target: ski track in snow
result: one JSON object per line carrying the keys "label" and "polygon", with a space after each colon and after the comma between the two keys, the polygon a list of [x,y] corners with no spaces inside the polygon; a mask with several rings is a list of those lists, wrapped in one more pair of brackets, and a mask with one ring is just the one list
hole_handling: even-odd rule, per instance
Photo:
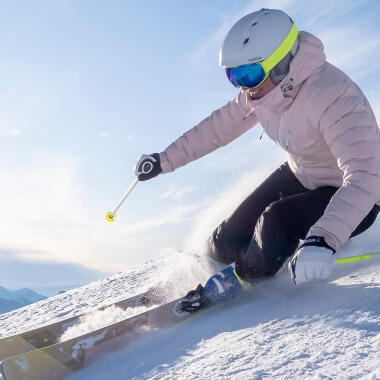
{"label": "ski track in snow", "polygon": [[[295,287],[284,271],[275,278],[258,284],[252,294],[241,300],[219,306],[171,328],[151,331],[122,350],[109,354],[89,367],[70,376],[70,380],[125,379],[277,379],[380,379],[380,260],[337,266],[332,279],[328,282]],[[163,275],[165,266],[178,265],[178,258],[168,257],[160,261],[147,263],[123,274],[119,274],[29,306],[0,316],[0,335],[5,336],[42,325],[52,318],[64,318],[91,310],[131,295],[137,294],[166,278],[173,268]],[[116,319],[117,310],[111,308],[108,315],[96,312],[85,318],[82,328],[96,329],[101,323],[108,324]],[[183,294],[190,282],[198,283],[200,278],[193,279],[191,273],[184,272],[176,278],[179,283],[177,296]],[[351,254],[357,254],[358,250],[353,248]]]}

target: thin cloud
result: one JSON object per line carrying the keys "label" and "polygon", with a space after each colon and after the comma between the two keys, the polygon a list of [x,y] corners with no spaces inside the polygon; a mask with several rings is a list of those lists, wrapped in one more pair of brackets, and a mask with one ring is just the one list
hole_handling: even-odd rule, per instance
{"label": "thin cloud", "polygon": [[[319,34],[325,45],[327,58],[330,62],[346,71],[357,80],[366,76],[377,69],[380,61],[380,56],[377,52],[380,46],[380,36],[371,34],[368,30],[360,30],[356,27],[352,26],[339,27],[326,29]],[[362,65],[363,57],[371,57],[368,65]],[[353,49],[347,49],[347,41],[350,41],[350,45],[356,47]]]}
{"label": "thin cloud", "polygon": [[168,198],[174,200],[178,202],[183,201],[184,197],[190,193],[194,192],[197,188],[195,186],[189,185],[181,186],[179,189],[178,185],[174,184],[170,184],[168,189],[165,193],[161,195],[161,198]]}
{"label": "thin cloud", "polygon": [[320,1],[308,2],[301,5],[300,10],[308,14],[308,18],[306,22],[304,22],[304,26],[306,29],[321,29],[328,25],[332,23],[338,24],[342,23],[341,19],[348,15],[356,10],[361,9],[366,4],[368,4],[368,0],[358,0],[354,1],[344,0],[337,0],[333,2],[325,2],[322,7]]}
{"label": "thin cloud", "polygon": [[177,191],[178,187],[176,184],[170,184],[168,188],[161,196],[161,198],[167,198],[169,197]]}
{"label": "thin cloud", "polygon": [[9,135],[13,136],[17,136],[21,134],[21,131],[17,129],[13,129],[9,131]]}
{"label": "thin cloud", "polygon": [[131,225],[125,226],[125,232],[130,234],[132,233],[137,235],[142,236],[145,230],[155,228],[161,226],[166,226],[172,224],[178,224],[183,223],[187,221],[193,220],[195,211],[201,209],[203,204],[202,202],[192,202],[194,203],[186,204],[176,205],[172,207],[163,213],[155,217],[150,218],[147,220]]}

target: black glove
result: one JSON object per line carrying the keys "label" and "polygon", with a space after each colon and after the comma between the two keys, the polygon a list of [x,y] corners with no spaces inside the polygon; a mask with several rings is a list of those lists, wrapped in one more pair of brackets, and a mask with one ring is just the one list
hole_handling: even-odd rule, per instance
{"label": "black glove", "polygon": [[154,153],[149,155],[145,155],[145,154],[140,157],[136,163],[135,168],[135,173],[139,181],[145,181],[153,178],[160,174],[162,171],[160,164],[160,158],[158,153]]}

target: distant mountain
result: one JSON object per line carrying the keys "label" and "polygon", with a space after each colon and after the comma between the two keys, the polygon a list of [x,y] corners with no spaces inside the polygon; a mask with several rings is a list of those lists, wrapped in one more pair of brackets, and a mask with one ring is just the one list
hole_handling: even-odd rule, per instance
{"label": "distant mountain", "polygon": [[0,298],[0,314],[2,314],[19,308],[22,307],[21,305],[15,302],[7,300]]}
{"label": "distant mountain", "polygon": [[27,288],[24,288],[13,292],[14,294],[18,296],[21,301],[26,300],[24,301],[29,302],[28,304],[40,301],[47,298],[47,297],[41,295],[37,293],[32,290]]}
{"label": "distant mountain", "polygon": [[16,291],[11,291],[5,288],[0,286],[0,314],[23,307],[32,303],[40,301],[47,298],[47,297],[41,295],[28,288],[24,288]]}

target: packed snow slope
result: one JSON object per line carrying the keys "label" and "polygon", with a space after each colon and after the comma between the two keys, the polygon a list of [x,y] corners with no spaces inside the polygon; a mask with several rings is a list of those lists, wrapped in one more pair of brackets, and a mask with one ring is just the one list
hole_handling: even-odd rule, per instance
{"label": "packed snow slope", "polygon": [[[274,378],[285,379],[325,378],[342,379],[380,379],[380,260],[376,259],[359,263],[337,265],[333,277],[327,282],[296,287],[290,280],[286,271],[282,271],[275,278],[261,282],[249,296],[226,305],[221,305],[210,309],[181,324],[163,330],[149,331],[142,337],[122,350],[109,354],[89,367],[72,375],[70,379],[266,379]],[[131,295],[136,294],[159,282],[175,287],[172,297],[185,293],[190,287],[207,278],[212,269],[205,270],[203,259],[189,253],[179,253],[154,262],[149,262],[125,273],[121,273],[12,312],[0,316],[0,333],[2,337],[41,325],[53,318],[58,319],[85,312]],[[364,233],[339,253],[339,257],[366,253],[377,248],[368,244]],[[109,315],[96,313],[89,315],[82,328],[97,328],[102,323],[106,324],[117,318],[113,309]]]}

